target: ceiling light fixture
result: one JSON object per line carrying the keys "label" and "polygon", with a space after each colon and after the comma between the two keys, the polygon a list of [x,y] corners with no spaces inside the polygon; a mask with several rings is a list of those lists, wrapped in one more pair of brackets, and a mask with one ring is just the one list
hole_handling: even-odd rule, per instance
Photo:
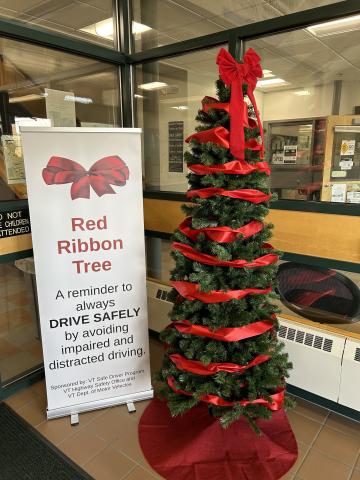
{"label": "ceiling light fixture", "polygon": [[96,35],[106,38],[113,37],[113,20],[114,19],[111,18],[95,23],[95,31]]}
{"label": "ceiling light fixture", "polygon": [[38,100],[43,99],[44,94],[30,94],[22,96],[14,97],[9,98],[9,102],[10,104],[15,103],[21,103],[25,102],[34,101]]}
{"label": "ceiling light fixture", "polygon": [[272,72],[271,70],[267,69],[263,69],[263,77],[264,79],[269,78],[275,77],[275,76]]}
{"label": "ceiling light fixture", "polygon": [[132,33],[135,34],[139,34],[143,33],[152,29],[152,28],[146,25],[133,21],[132,24]]}
{"label": "ceiling light fixture", "polygon": [[[110,18],[97,22],[86,27],[79,29],[81,31],[109,39],[113,39],[114,31],[113,22],[113,18]],[[132,33],[135,35],[140,35],[145,32],[151,30],[151,27],[134,21],[132,23]]]}
{"label": "ceiling light fixture", "polygon": [[92,104],[93,102],[94,101],[90,98],[86,97],[82,97],[71,95],[65,95],[64,98],[65,101],[70,101],[78,103],[87,104]]}
{"label": "ceiling light fixture", "polygon": [[269,79],[261,80],[257,82],[257,86],[261,88],[272,87],[282,86],[290,83],[280,78],[271,78]]}
{"label": "ceiling light fixture", "polygon": [[321,37],[339,34],[347,32],[355,31],[360,29],[360,14],[340,19],[311,26],[307,28],[308,31],[317,37]]}
{"label": "ceiling light fixture", "polygon": [[180,106],[175,106],[171,107],[172,109],[181,110],[179,111],[188,110],[189,107],[184,105],[178,105]]}
{"label": "ceiling light fixture", "polygon": [[305,90],[298,90],[293,92],[295,95],[300,96],[307,96],[311,95],[311,92],[309,90],[303,89]]}
{"label": "ceiling light fixture", "polygon": [[168,84],[164,82],[154,81],[155,82],[151,82],[139,85],[138,88],[142,90],[159,90],[168,86]]}

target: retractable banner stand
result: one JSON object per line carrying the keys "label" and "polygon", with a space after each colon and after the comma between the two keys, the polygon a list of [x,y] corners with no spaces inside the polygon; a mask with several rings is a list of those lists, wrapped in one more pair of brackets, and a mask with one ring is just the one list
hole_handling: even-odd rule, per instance
{"label": "retractable banner stand", "polygon": [[140,129],[41,128],[21,128],[31,221],[48,402],[48,419],[122,403],[151,398],[153,394],[150,380],[143,217]]}

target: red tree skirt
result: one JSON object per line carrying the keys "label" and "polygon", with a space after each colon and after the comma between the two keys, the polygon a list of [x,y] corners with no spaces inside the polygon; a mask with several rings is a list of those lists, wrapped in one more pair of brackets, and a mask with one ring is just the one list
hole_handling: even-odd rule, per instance
{"label": "red tree skirt", "polygon": [[278,480],[294,465],[298,454],[296,441],[284,411],[274,412],[271,421],[259,420],[258,424],[264,434],[257,436],[243,418],[233,424],[225,431],[220,425],[218,419],[210,416],[205,405],[200,405],[192,409],[183,416],[172,418],[165,402],[154,399],[145,410],[139,423],[139,438],[141,447],[147,460],[157,473],[168,480]]}

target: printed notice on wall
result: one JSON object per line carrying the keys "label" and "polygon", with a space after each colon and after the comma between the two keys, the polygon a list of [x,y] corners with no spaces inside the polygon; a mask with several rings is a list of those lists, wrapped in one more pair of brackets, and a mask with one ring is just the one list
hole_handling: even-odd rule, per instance
{"label": "printed notice on wall", "polygon": [[69,92],[51,89],[45,89],[46,117],[51,120],[51,125],[55,127],[67,127],[76,126],[75,97],[74,92]]}
{"label": "printed notice on wall", "polygon": [[169,137],[168,141],[169,149],[169,172],[183,172],[183,155],[184,133],[184,121],[172,121],[168,123],[168,133]]}
{"label": "printed notice on wall", "polygon": [[346,199],[346,191],[347,187],[346,183],[337,183],[332,185],[331,190],[331,202],[334,202],[345,203]]}
{"label": "printed notice on wall", "polygon": [[15,209],[7,211],[0,212],[0,238],[5,238],[28,234],[31,230],[30,225],[29,211],[28,208],[23,208],[19,209]]}
{"label": "printed notice on wall", "polygon": [[284,146],[283,159],[284,159],[283,162],[285,164],[295,164],[297,159],[297,145],[286,145]]}
{"label": "printed notice on wall", "polygon": [[346,199],[347,203],[355,203],[359,204],[360,202],[360,185],[359,183],[355,183],[353,184],[348,184],[347,187],[347,197]]}
{"label": "printed notice on wall", "polygon": [[140,129],[52,128],[21,128],[32,224],[34,253],[47,390],[49,418],[152,397],[150,378],[144,246]]}
{"label": "printed notice on wall", "polygon": [[342,140],[340,154],[342,156],[353,156],[355,152],[355,140]]}
{"label": "printed notice on wall", "polygon": [[7,181],[8,184],[21,184],[25,183],[25,172],[22,151],[20,136],[18,135],[2,135],[1,140],[5,165]]}

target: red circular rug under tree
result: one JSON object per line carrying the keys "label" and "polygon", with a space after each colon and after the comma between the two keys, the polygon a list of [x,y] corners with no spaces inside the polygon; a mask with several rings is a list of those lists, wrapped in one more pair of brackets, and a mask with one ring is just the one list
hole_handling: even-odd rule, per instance
{"label": "red circular rug under tree", "polygon": [[139,441],[145,457],[156,472],[168,480],[278,480],[292,467],[297,458],[298,451],[296,441],[284,411],[273,412],[271,421],[261,420],[257,422],[263,434],[259,436],[255,434],[244,417],[232,424],[226,429],[222,428],[218,419],[209,415],[206,405],[199,405],[180,417],[171,417],[166,403],[154,398],[145,410],[140,420],[139,429]]}

